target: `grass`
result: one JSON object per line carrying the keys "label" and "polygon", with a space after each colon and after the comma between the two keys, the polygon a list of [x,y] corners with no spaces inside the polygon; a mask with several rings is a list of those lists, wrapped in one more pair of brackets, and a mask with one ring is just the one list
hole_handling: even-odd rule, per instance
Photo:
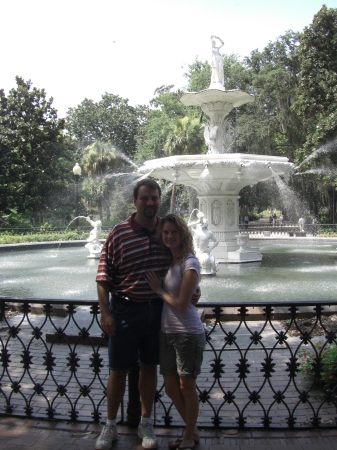
{"label": "grass", "polygon": [[[89,235],[88,231],[80,231],[73,230],[61,233],[59,232],[54,232],[44,233],[42,232],[38,233],[30,232],[24,235],[5,232],[0,234],[0,245],[9,244],[25,243],[40,242],[61,241],[80,240],[86,240]],[[105,239],[109,233],[106,232],[102,232],[100,238]]]}
{"label": "grass", "polygon": [[315,351],[311,350],[303,349],[298,353],[301,361],[300,370],[301,372],[309,383],[314,383],[316,386],[331,390],[337,387],[337,347],[334,343],[323,348],[323,343],[321,341],[315,344]]}

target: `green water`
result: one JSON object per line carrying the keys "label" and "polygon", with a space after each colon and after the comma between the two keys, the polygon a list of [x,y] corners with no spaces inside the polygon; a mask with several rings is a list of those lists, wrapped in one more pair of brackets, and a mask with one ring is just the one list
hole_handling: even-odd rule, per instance
{"label": "green water", "polygon": [[[218,275],[209,277],[203,276],[201,281],[202,301],[259,302],[282,300],[328,300],[337,299],[337,262],[336,243],[324,245],[286,244],[263,245],[263,242],[258,242],[264,259],[260,263],[236,264],[220,264]],[[0,296],[35,298],[84,299],[97,299],[95,277],[99,260],[88,260],[86,248],[61,248],[59,250],[51,249],[7,252],[0,254]]]}

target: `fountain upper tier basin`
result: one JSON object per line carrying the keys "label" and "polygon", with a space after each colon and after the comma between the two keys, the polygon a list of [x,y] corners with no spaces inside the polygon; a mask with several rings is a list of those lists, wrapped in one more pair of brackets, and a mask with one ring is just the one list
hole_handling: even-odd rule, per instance
{"label": "fountain upper tier basin", "polygon": [[217,89],[211,88],[196,92],[187,92],[180,97],[180,101],[187,106],[199,106],[204,107],[207,112],[210,109],[216,110],[223,109],[228,114],[233,108],[237,108],[245,104],[254,102],[255,98],[254,96],[238,89],[232,90],[227,90],[219,84]]}
{"label": "fountain upper tier basin", "polygon": [[164,179],[195,188],[198,194],[238,194],[243,187],[254,184],[260,181],[267,181],[273,176],[273,172],[280,176],[289,177],[294,170],[294,164],[289,162],[288,158],[262,155],[248,154],[231,154],[179,155],[146,161],[143,166],[139,168],[139,173],[148,174],[159,179]]}

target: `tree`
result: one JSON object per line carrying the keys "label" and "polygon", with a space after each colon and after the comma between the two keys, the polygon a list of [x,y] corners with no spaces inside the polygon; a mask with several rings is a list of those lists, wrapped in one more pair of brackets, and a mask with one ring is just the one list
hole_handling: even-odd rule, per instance
{"label": "tree", "polygon": [[324,5],[314,17],[312,24],[304,29],[300,39],[299,54],[301,69],[298,92],[298,98],[293,108],[304,122],[308,133],[304,149],[304,156],[311,152],[313,148],[317,148],[320,144],[335,137],[337,132],[337,9],[329,8]]}
{"label": "tree", "polygon": [[144,106],[133,107],[128,104],[128,100],[113,94],[105,93],[102,97],[100,101],[96,103],[86,98],[80,105],[75,108],[69,108],[67,115],[67,125],[70,135],[75,138],[79,145],[83,148],[94,143],[96,141],[109,142],[129,156],[133,156],[136,148],[136,136],[140,127],[144,124],[147,108]]}
{"label": "tree", "polygon": [[298,97],[292,108],[305,127],[306,137],[302,145],[298,146],[296,154],[296,162],[301,165],[301,170],[306,173],[299,180],[297,184],[300,184],[315,214],[319,213],[319,206],[327,206],[330,210],[330,219],[324,219],[332,221],[332,212],[334,208],[332,204],[333,197],[331,187],[331,181],[336,179],[335,171],[337,160],[336,150],[337,124],[337,62],[336,58],[337,50],[337,9],[329,8],[324,5],[315,16],[312,23],[306,27],[300,37],[300,43],[298,51],[300,66],[299,84],[297,93]]}
{"label": "tree", "polygon": [[84,149],[84,154],[82,162],[85,172],[90,176],[83,182],[83,190],[82,194],[92,201],[97,203],[99,212],[100,220],[103,220],[103,207],[106,207],[107,216],[107,220],[110,220],[110,206],[108,198],[111,185],[106,176],[118,167],[118,160],[114,152],[115,149],[111,146],[95,142],[94,144],[89,146]]}
{"label": "tree", "polygon": [[253,50],[250,56],[244,59],[247,69],[246,76],[249,75],[251,88],[251,92],[255,94],[255,102],[240,108],[236,115],[236,137],[235,150],[243,153],[247,152],[251,153],[268,154],[283,156],[288,156],[290,160],[294,160],[295,150],[304,141],[304,129],[296,114],[292,110],[292,105],[295,101],[300,68],[298,60],[299,35],[289,30],[285,35],[281,36],[274,42],[270,42],[263,51]]}
{"label": "tree", "polygon": [[[188,117],[185,117],[180,119],[176,119],[172,124],[169,130],[164,147],[165,153],[167,156],[187,154],[197,154],[205,152],[206,148],[199,120],[196,118],[192,119]],[[173,186],[171,200],[170,212],[173,212],[176,192],[176,183],[173,183]]]}
{"label": "tree", "polygon": [[200,123],[199,124],[199,119],[187,117],[178,118],[171,123],[168,129],[168,132],[164,146],[164,149],[166,156],[189,154],[196,154],[205,153],[206,148]]}
{"label": "tree", "polygon": [[71,144],[63,133],[65,124],[63,119],[57,119],[57,112],[52,106],[52,97],[47,101],[44,89],[33,88],[30,80],[26,82],[20,77],[16,77],[17,87],[10,90],[8,97],[6,97],[4,90],[0,90],[0,146],[1,150],[0,161],[1,166],[0,183],[0,206],[3,214],[7,214],[14,210],[17,214],[30,212],[36,220],[41,219],[41,214],[47,209],[49,200],[55,191],[69,182],[71,174]]}
{"label": "tree", "polygon": [[206,61],[200,61],[197,57],[193,63],[188,66],[188,70],[184,74],[188,81],[187,90],[193,92],[197,92],[208,88],[210,84],[211,78],[211,68],[210,64]]}
{"label": "tree", "polygon": [[156,89],[155,96],[150,103],[151,109],[148,110],[146,124],[139,130],[137,138],[137,151],[134,159],[140,164],[146,160],[163,157],[165,156],[164,145],[173,122],[178,119],[182,118],[188,114],[195,114],[192,110],[184,106],[179,99],[182,93],[181,91],[172,92],[173,85],[168,86],[162,86]]}

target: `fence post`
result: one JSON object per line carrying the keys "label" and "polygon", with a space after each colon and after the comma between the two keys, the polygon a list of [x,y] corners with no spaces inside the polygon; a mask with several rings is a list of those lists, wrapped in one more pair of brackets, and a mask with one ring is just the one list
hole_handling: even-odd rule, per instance
{"label": "fence post", "polygon": [[140,396],[138,386],[140,370],[140,363],[139,361],[132,367],[131,367],[128,373],[128,395],[129,399],[127,407],[127,423],[132,427],[137,427],[140,421],[141,417],[141,407]]}
{"label": "fence post", "polygon": [[3,321],[5,317],[5,302],[1,301],[0,304],[0,321]]}

